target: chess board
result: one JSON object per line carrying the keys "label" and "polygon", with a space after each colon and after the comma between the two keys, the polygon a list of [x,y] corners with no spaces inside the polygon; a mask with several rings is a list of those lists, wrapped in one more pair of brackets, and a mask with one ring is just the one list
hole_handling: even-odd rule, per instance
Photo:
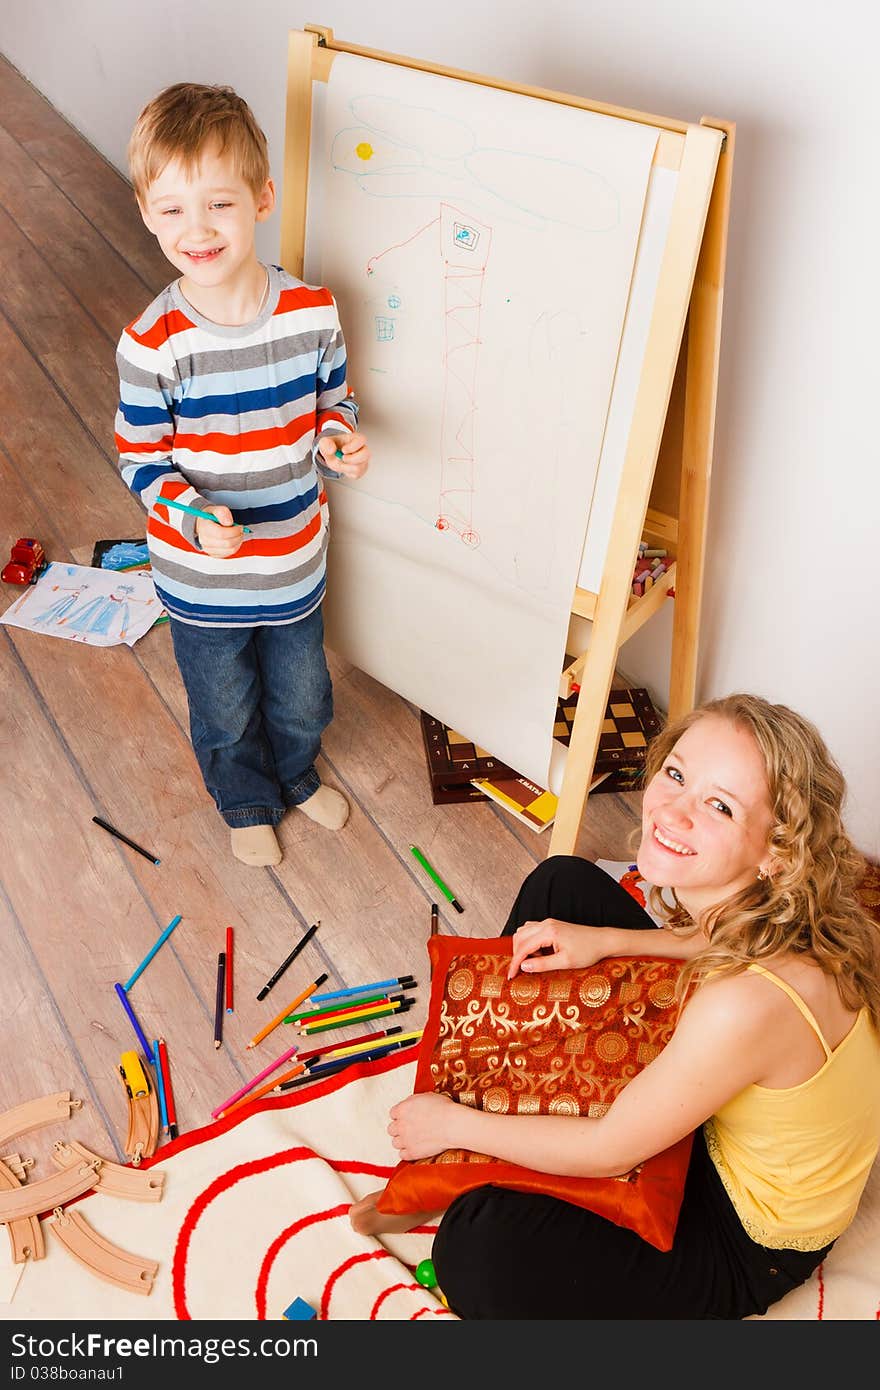
{"label": "chess board", "polygon": [[[601,731],[594,769],[595,773],[628,768],[641,768],[644,764],[650,739],[661,729],[660,718],[651,701],[647,690],[642,688],[619,688],[611,690]],[[558,701],[553,737],[566,746],[570,743],[577,701],[577,693]]]}
{"label": "chess board", "polygon": [[[427,764],[432,789],[449,789],[469,785],[472,779],[502,776],[518,776],[517,772],[486,751],[425,712],[420,711],[421,726]],[[480,799],[479,796],[462,799]]]}

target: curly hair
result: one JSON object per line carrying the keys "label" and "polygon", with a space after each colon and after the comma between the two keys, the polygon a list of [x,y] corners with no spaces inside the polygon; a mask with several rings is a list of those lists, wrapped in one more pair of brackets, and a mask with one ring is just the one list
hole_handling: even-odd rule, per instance
{"label": "curly hair", "polygon": [[[843,829],[842,808],[846,792],[844,777],[815,726],[788,707],[749,694],[737,693],[705,703],[665,728],[651,741],[646,762],[644,783],[660,771],[679,739],[692,724],[707,716],[721,717],[751,734],[764,762],[773,821],[767,842],[774,863],[770,877],[756,880],[714,908],[702,924],[710,939],[707,948],[686,964],[679,982],[683,993],[710,975],[739,973],[752,961],[760,961],[786,951],[811,955],[825,972],[835,978],[842,1001],[851,1009],[867,1008],[876,1026],[880,1027],[880,929],[859,902],[856,891],[867,865]],[[656,887],[651,890],[652,906],[678,934],[692,935],[698,929],[674,893],[671,907]]]}
{"label": "curly hair", "polygon": [[172,159],[179,159],[189,175],[198,166],[207,145],[216,140],[221,153],[228,150],[238,173],[257,198],[269,179],[270,169],[267,140],[248,105],[231,87],[181,82],[164,89],[143,108],[135,124],[127,149],[129,169],[136,197],[142,203],[150,185]]}

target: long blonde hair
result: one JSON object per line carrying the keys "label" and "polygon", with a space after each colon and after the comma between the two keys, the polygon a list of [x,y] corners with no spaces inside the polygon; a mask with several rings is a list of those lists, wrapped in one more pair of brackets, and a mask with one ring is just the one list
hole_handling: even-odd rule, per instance
{"label": "long blonde hair", "polygon": [[[770,878],[758,879],[720,904],[700,923],[710,937],[708,947],[685,965],[680,982],[682,992],[712,974],[739,973],[750,961],[759,961],[784,951],[811,955],[827,974],[834,977],[842,1000],[851,1009],[867,1008],[876,1026],[880,1027],[880,929],[860,904],[855,891],[867,865],[844,831],[841,811],[847,787],[842,774],[815,726],[791,709],[749,694],[738,693],[705,703],[659,733],[649,747],[645,771],[646,782],[660,770],[683,733],[704,716],[722,717],[751,734],[764,762],[774,822],[767,841],[774,865]],[[671,908],[654,888],[651,905],[667,919],[669,927],[686,936],[698,929],[673,893],[674,904]]]}

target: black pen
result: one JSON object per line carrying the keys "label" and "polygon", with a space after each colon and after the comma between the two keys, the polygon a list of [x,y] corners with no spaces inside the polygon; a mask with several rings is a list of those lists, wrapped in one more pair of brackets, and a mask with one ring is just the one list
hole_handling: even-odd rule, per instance
{"label": "black pen", "polygon": [[214,1044],[216,1050],[222,1045],[222,1039],[225,993],[225,978],[226,956],[225,952],[220,952],[218,956],[215,1011],[214,1036]]}
{"label": "black pen", "polygon": [[315,933],[320,923],[319,919],[309,928],[301,939],[258,993],[256,997],[258,1001],[262,1001],[278,981],[303,948]]}
{"label": "black pen", "polygon": [[93,816],[92,821],[150,861],[155,865],[160,865],[160,859],[136,843],[104,820],[97,816]]}

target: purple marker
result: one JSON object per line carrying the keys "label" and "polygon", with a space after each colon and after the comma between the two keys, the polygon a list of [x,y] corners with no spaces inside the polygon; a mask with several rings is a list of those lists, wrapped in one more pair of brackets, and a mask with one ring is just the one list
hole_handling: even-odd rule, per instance
{"label": "purple marker", "polygon": [[114,988],[130,1021],[140,1043],[145,1059],[152,1059],[153,1051],[131,1007],[124,989],[120,983],[115,983]]}

